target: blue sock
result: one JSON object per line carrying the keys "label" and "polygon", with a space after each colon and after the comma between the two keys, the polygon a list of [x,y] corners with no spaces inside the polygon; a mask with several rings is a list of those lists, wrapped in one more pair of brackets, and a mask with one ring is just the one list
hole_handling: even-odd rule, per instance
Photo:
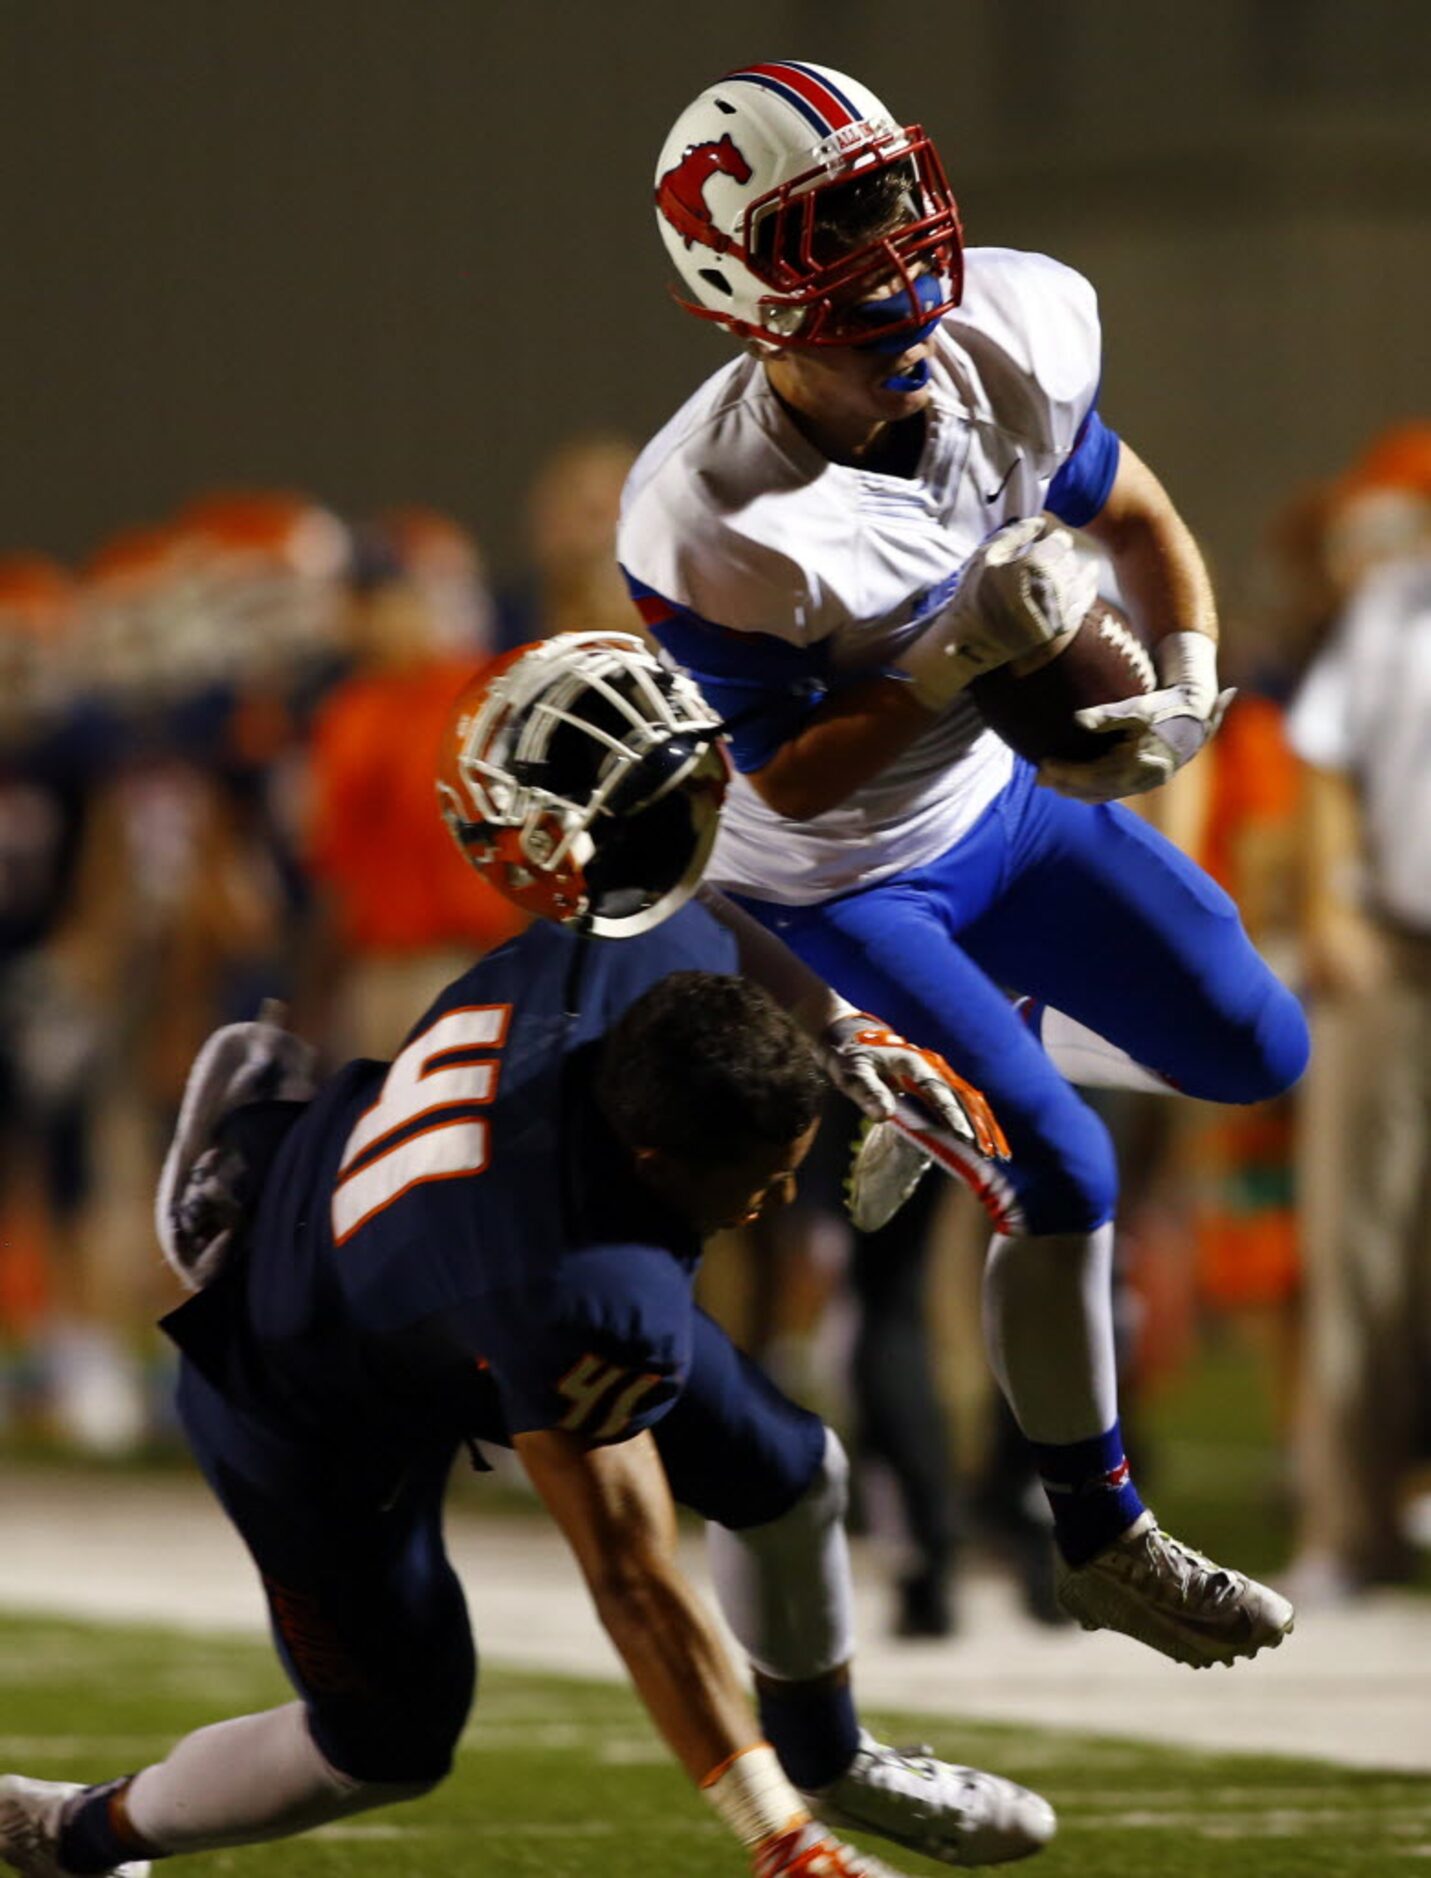
{"label": "blue sock", "polygon": [[783,1683],[760,1677],[756,1686],[761,1727],[794,1786],[810,1792],[828,1786],[841,1776],[852,1763],[859,1744],[859,1725],[848,1679],[823,1679],[810,1683]]}
{"label": "blue sock", "polygon": [[112,1804],[128,1788],[133,1776],[127,1775],[76,1794],[67,1804],[57,1844],[58,1863],[79,1878],[86,1874],[104,1874],[131,1860],[166,1856],[143,1843],[127,1826],[122,1811]]}
{"label": "blue sock", "polygon": [[1070,1566],[1081,1566],[1125,1531],[1145,1509],[1131,1480],[1123,1448],[1120,1424],[1117,1420],[1105,1434],[1069,1444],[1032,1443],[1037,1469],[1054,1517],[1056,1543]]}

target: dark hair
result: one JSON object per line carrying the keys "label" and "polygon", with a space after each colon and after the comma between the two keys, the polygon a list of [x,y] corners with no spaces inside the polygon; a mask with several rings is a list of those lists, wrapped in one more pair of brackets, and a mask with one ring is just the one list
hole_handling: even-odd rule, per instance
{"label": "dark hair", "polygon": [[797,199],[788,216],[768,215],[756,230],[756,258],[767,265],[777,257],[770,252],[779,226],[782,251],[778,258],[798,268],[802,266],[801,248],[808,219],[811,260],[825,266],[850,252],[897,230],[921,214],[919,177],[912,161],[904,160],[862,173],[813,193],[808,200]]}
{"label": "dark hair", "polygon": [[629,1146],[657,1148],[711,1165],[735,1161],[759,1143],[778,1145],[799,1138],[817,1118],[824,1093],[824,1079],[808,1046],[790,1019],[761,988],[741,978],[684,970],[667,976],[637,999],[607,1035],[596,1077],[596,1099],[609,1122]]}

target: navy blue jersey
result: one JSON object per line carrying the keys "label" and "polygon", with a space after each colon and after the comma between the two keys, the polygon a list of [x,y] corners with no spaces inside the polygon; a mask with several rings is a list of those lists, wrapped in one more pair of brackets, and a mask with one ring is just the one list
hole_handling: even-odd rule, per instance
{"label": "navy blue jersey", "polygon": [[561,928],[538,924],[449,985],[416,1026],[392,1065],[353,1062],[323,1087],[286,1136],[265,1182],[247,1249],[218,1283],[170,1317],[166,1327],[223,1395],[248,1416],[348,1449],[393,1451],[445,1432],[502,1441],[521,1431],[561,1427],[599,1443],[622,1439],[655,1422],[678,1396],[690,1363],[697,1238],[641,1185],[590,1096],[595,1047],[616,1019],[648,988],[677,969],[737,970],[735,941],[704,909],[690,905],[653,932],[617,942],[578,939]]}

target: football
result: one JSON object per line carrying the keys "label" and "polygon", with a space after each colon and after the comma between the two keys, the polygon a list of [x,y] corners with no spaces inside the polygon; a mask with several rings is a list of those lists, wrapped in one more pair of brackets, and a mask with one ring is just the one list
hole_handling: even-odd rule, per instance
{"label": "football", "polygon": [[1157,680],[1151,657],[1118,607],[1099,598],[1076,628],[1038,651],[976,679],[968,691],[989,726],[1017,752],[1036,764],[1046,759],[1085,760],[1100,754],[1115,733],[1087,731],[1074,721],[1074,712],[1095,705],[1114,702],[1154,690]]}

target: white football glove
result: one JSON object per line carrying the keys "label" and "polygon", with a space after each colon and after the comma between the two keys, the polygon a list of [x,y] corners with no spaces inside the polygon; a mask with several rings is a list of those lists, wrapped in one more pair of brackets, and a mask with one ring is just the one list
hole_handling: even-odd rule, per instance
{"label": "white football glove", "polygon": [[1062,794],[1085,802],[1104,803],[1157,788],[1197,753],[1216,731],[1235,691],[1218,689],[1215,641],[1199,631],[1170,634],[1155,646],[1152,657],[1163,685],[1151,693],[1078,711],[1074,721],[1092,732],[1122,732],[1106,753],[1087,760],[1046,760],[1040,767],[1037,780]]}
{"label": "white football glove", "polygon": [[835,1837],[823,1826],[811,1820],[761,1842],[751,1849],[750,1858],[754,1878],[901,1878],[894,1869],[868,1853],[860,1852]]}
{"label": "white football glove", "polygon": [[830,1022],[817,1046],[817,1055],[831,1083],[866,1115],[879,1122],[894,1114],[899,1096],[910,1096],[947,1130],[983,1155],[999,1159],[1008,1158],[1008,1143],[984,1095],[952,1070],[939,1053],[916,1046],[867,1013],[849,1013]]}
{"label": "white football glove", "polygon": [[941,710],[976,677],[1035,651],[1078,625],[1097,596],[1097,571],[1091,560],[1079,554],[1070,532],[1043,515],[1007,524],[988,537],[964,565],[954,597],[893,663],[910,677],[916,698],[930,710]]}
{"label": "white football glove", "polygon": [[283,1005],[268,1000],[257,1020],[227,1025],[211,1034],[190,1069],[175,1131],[160,1174],[155,1203],[155,1229],[165,1259],[186,1286],[194,1291],[211,1282],[221,1268],[247,1206],[245,1165],[238,1154],[216,1147],[214,1137],[222,1122],[237,1109],[255,1100],[307,1101],[317,1087],[317,1051],[285,1028]]}

